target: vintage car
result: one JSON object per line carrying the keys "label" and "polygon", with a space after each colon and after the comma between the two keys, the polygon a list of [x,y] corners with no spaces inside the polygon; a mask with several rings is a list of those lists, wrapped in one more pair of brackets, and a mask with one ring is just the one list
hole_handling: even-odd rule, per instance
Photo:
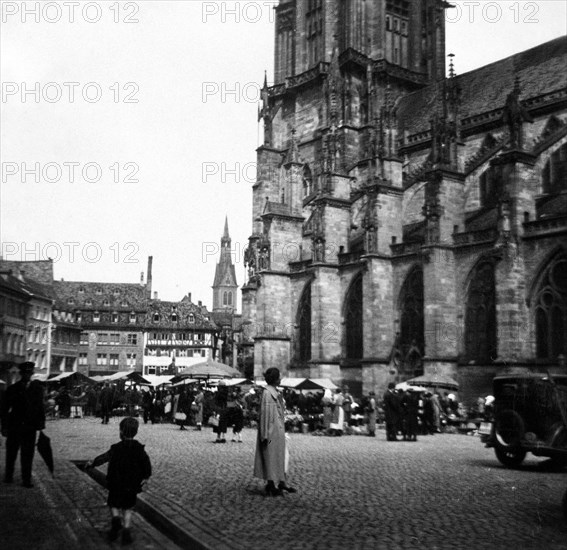
{"label": "vintage car", "polygon": [[554,375],[529,373],[496,376],[493,381],[494,408],[492,421],[482,423],[479,432],[486,447],[494,448],[497,459],[506,467],[515,467],[521,464],[528,451],[537,456],[548,457],[558,463],[567,463],[567,375]]}

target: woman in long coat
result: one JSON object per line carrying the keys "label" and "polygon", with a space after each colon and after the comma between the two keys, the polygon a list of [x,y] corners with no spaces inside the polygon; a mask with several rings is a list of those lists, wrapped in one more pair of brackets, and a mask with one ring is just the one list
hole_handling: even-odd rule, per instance
{"label": "woman in long coat", "polygon": [[257,441],[254,468],[254,476],[267,481],[266,490],[267,495],[276,496],[281,495],[283,491],[296,492],[294,488],[287,486],[286,481],[286,447],[285,422],[285,405],[282,395],[278,392],[277,387],[280,382],[280,371],[276,368],[270,368],[264,374],[267,385],[261,399],[259,414]]}

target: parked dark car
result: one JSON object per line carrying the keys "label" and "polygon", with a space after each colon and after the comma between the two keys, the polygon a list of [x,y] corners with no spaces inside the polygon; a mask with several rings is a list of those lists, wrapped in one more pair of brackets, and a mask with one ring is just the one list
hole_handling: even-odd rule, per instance
{"label": "parked dark car", "polygon": [[567,375],[553,375],[531,373],[527,374],[505,375],[495,377],[493,382],[494,410],[492,421],[482,423],[480,430],[481,440],[489,447],[494,448],[498,460],[507,467],[515,467],[521,464],[528,451],[537,456],[548,457],[558,463],[567,464]]}

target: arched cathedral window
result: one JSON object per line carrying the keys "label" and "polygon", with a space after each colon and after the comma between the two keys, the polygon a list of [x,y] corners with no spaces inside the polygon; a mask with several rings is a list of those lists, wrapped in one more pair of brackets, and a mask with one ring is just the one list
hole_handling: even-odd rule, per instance
{"label": "arched cathedral window", "polygon": [[302,178],[303,184],[303,192],[304,198],[308,196],[312,193],[313,187],[313,182],[312,173],[310,167],[306,164],[303,169],[303,174]]}
{"label": "arched cathedral window", "polygon": [[480,175],[479,180],[480,202],[481,207],[485,207],[488,208],[497,206],[498,203],[503,191],[503,187],[502,170],[500,166],[490,166],[487,170]]}
{"label": "arched cathedral window", "polygon": [[[424,315],[423,311],[424,307],[423,272],[421,268],[414,268],[406,279],[401,291],[401,315],[400,338],[400,350],[403,358],[405,358],[413,351],[419,351],[423,357],[424,347]],[[411,370],[415,370],[417,366],[413,365]]]}
{"label": "arched cathedral window", "polygon": [[347,293],[345,301],[345,355],[347,359],[361,359],[363,356],[363,302],[362,274],[358,274],[352,283]]}
{"label": "arched cathedral window", "polygon": [[307,361],[311,359],[311,344],[312,340],[311,333],[312,328],[311,311],[311,283],[308,283],[303,291],[298,308],[298,324],[299,328],[297,352],[297,356],[300,361]]}
{"label": "arched cathedral window", "polygon": [[537,358],[546,359],[556,359],[560,354],[567,355],[567,257],[563,255],[555,259],[546,270],[542,280],[535,304],[536,352]]}
{"label": "arched cathedral window", "polygon": [[490,262],[482,262],[475,270],[467,294],[465,321],[465,352],[467,360],[474,360],[478,362],[489,362],[496,358],[497,351],[496,344],[496,311],[494,267]]}
{"label": "arched cathedral window", "polygon": [[556,193],[567,190],[567,143],[563,145],[551,155],[544,167],[542,175],[542,184],[544,193]]}

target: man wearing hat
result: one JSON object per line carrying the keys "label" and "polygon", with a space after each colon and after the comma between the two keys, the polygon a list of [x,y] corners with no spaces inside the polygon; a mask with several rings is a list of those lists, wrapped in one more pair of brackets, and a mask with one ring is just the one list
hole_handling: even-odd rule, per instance
{"label": "man wearing hat", "polygon": [[20,454],[23,486],[29,488],[33,487],[31,480],[32,467],[37,431],[45,428],[45,415],[43,399],[43,389],[40,382],[31,380],[35,365],[33,362],[25,362],[19,365],[21,379],[7,389],[2,403],[0,416],[1,422],[1,434],[7,438],[6,445],[6,463],[4,480],[7,484],[13,482],[14,467],[19,449]]}

